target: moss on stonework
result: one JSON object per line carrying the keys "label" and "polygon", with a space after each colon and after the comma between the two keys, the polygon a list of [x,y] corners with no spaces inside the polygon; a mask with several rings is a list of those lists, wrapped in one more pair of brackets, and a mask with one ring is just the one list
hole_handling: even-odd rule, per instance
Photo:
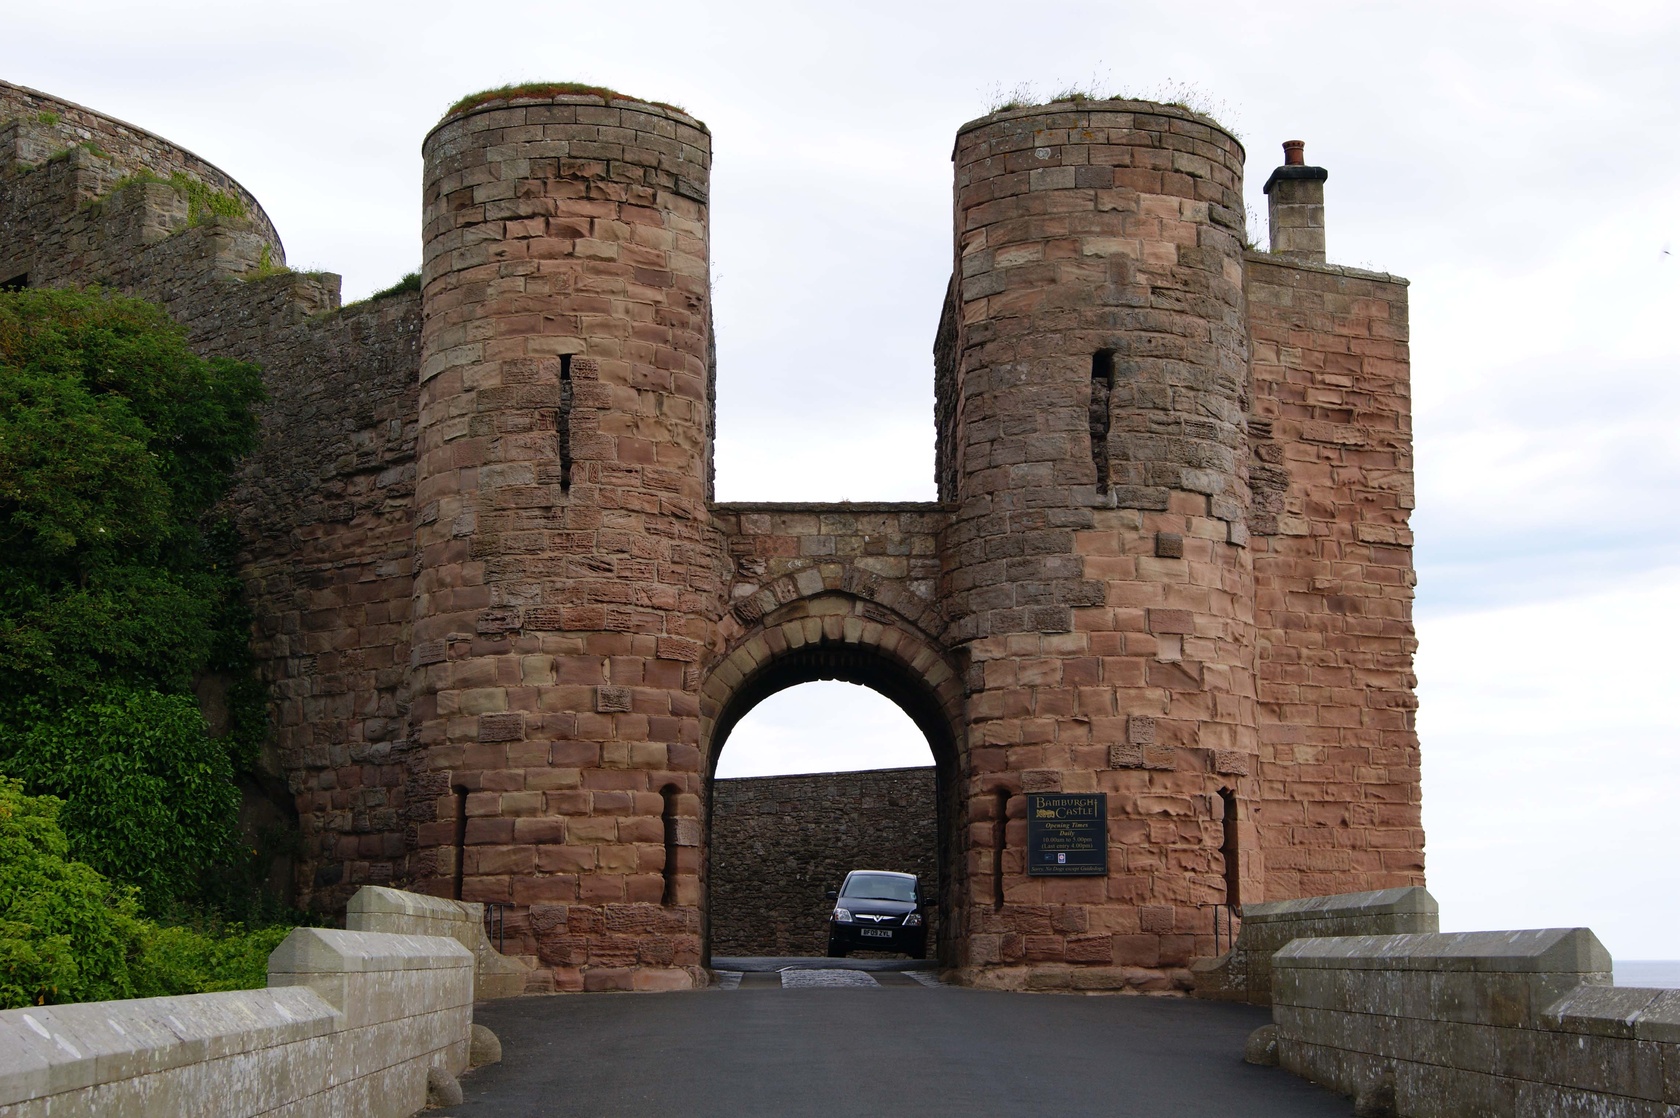
{"label": "moss on stonework", "polygon": [[1143,90],[1107,90],[1100,88],[1094,77],[1088,85],[1071,85],[1045,100],[1041,98],[1031,83],[1022,83],[1005,92],[1001,86],[994,86],[987,114],[1069,103],[1088,109],[1106,102],[1133,101],[1159,104],[1180,109],[1207,119],[1240,141],[1240,132],[1220,122],[1230,115],[1229,106],[1212,97],[1194,83],[1169,79],[1155,87]]}
{"label": "moss on stonework", "polygon": [[133,185],[144,183],[157,183],[170,186],[185,198],[188,204],[188,228],[197,227],[208,216],[232,218],[244,218],[248,216],[248,209],[245,203],[237,197],[214,189],[204,183],[181,172],[174,172],[166,178],[146,169],[119,178],[103,197],[108,198]]}
{"label": "moss on stonework", "polygon": [[51,154],[46,162],[51,163],[66,158],[73,152],[79,149],[85,151],[101,160],[110,161],[113,157],[95,142],[91,140],[86,140],[56,151]]}
{"label": "moss on stonework", "polygon": [[599,97],[607,101],[632,101],[651,105],[688,115],[682,106],[631,96],[605,87],[575,82],[532,82],[506,85],[472,94],[459,100],[446,112],[445,117],[464,112],[490,101],[523,97],[537,98],[564,95],[587,95]]}
{"label": "moss on stonework", "polygon": [[407,293],[421,291],[421,277],[420,272],[416,270],[406,274],[396,283],[369,296],[368,301],[376,300]]}
{"label": "moss on stonework", "polygon": [[363,298],[344,305],[343,310],[347,311],[363,307],[380,300],[405,294],[419,292],[421,288],[421,276],[419,271],[412,271],[403,276],[397,283]]}

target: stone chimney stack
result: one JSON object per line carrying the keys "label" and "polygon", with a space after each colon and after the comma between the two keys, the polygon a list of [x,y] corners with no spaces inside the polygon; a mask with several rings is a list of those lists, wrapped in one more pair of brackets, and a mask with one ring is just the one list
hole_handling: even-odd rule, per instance
{"label": "stone chimney stack", "polygon": [[1263,189],[1268,198],[1270,249],[1273,254],[1318,262],[1326,262],[1324,210],[1324,184],[1329,174],[1325,168],[1304,165],[1304,140],[1284,141],[1285,162],[1271,173]]}

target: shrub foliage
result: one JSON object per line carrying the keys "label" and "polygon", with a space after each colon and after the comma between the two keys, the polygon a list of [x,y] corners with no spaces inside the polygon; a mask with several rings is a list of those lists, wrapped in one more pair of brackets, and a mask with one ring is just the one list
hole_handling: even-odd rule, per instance
{"label": "shrub foliage", "polygon": [[[61,796],[68,853],[123,886],[135,886],[146,909],[160,911],[190,898],[216,864],[242,856],[233,844],[238,801],[232,773],[252,760],[266,727],[262,693],[250,670],[248,623],[233,562],[237,541],[230,525],[211,515],[239,458],[254,446],[260,382],[255,366],[192,354],[180,329],[151,304],[97,293],[31,290],[0,295],[0,772],[22,779],[29,792]],[[212,674],[232,680],[230,733],[212,740],[193,694],[194,681]]]}
{"label": "shrub foliage", "polygon": [[0,777],[0,1009],[30,1005],[254,988],[265,985],[267,956],[290,929],[276,926],[251,931],[229,924],[219,936],[188,927],[162,927],[140,916],[134,892],[116,885],[84,863],[68,860],[69,843],[58,823],[59,803],[55,798],[26,796],[20,781]]}

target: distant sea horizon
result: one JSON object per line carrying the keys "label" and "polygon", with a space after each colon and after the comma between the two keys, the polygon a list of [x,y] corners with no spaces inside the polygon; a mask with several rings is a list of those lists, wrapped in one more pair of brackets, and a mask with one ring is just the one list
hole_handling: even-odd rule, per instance
{"label": "distant sea horizon", "polygon": [[1643,988],[1680,988],[1680,960],[1616,960],[1614,964],[1614,982],[1616,986]]}

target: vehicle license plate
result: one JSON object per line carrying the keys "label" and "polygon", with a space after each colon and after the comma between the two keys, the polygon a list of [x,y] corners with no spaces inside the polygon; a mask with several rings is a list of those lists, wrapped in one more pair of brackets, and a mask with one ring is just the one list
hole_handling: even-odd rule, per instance
{"label": "vehicle license plate", "polygon": [[865,937],[882,938],[891,938],[892,931],[888,929],[860,929],[861,935]]}

